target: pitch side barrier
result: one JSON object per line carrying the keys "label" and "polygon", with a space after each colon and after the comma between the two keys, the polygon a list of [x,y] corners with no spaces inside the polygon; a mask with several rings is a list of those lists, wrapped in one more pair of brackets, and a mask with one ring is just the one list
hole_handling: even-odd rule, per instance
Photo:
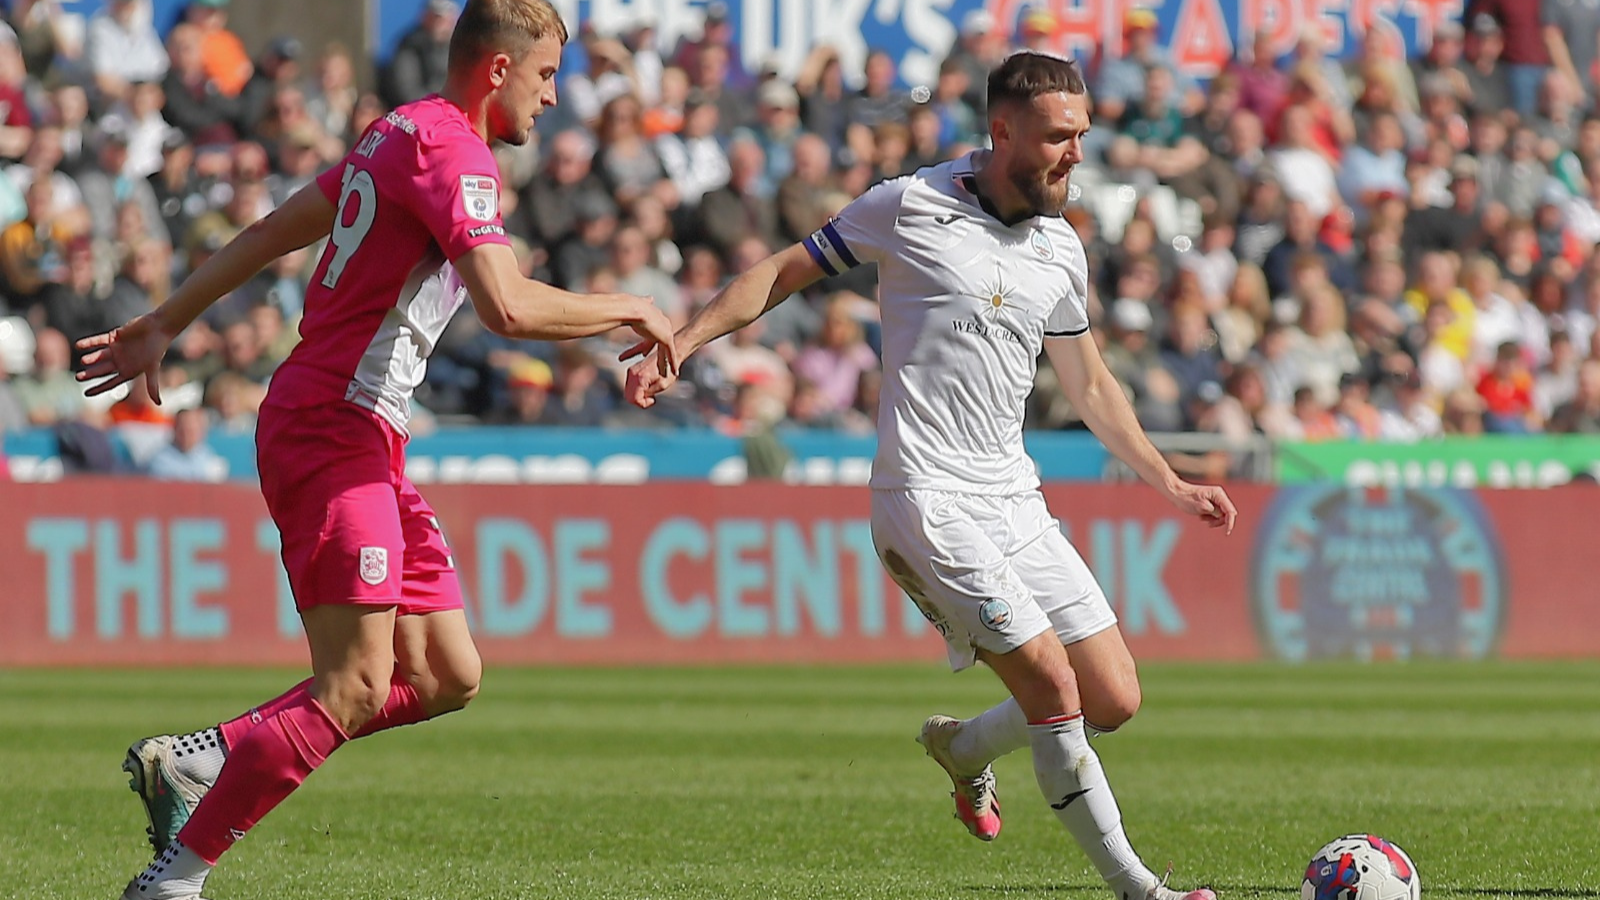
{"label": "pitch side barrier", "polygon": [[[1581,483],[1543,490],[1392,489],[1321,483],[1279,488],[1239,483],[1231,489],[1242,515],[1231,538],[1182,517],[1147,487],[1122,484],[1050,484],[1044,493],[1103,585],[1141,659],[1284,660],[1600,656],[1600,584],[1591,575],[1600,488]],[[883,573],[872,545],[865,488],[653,483],[629,486],[433,485],[429,490],[467,591],[469,618],[487,659],[496,664],[576,664],[933,661],[943,658],[936,633]],[[259,664],[304,665],[304,643],[277,555],[277,535],[253,484],[198,485],[85,477],[49,484],[0,483],[0,666]]]}

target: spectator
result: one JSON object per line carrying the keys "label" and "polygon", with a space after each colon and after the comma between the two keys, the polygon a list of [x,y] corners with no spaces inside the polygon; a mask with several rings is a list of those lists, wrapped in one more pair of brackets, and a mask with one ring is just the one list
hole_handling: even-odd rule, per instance
{"label": "spectator", "polygon": [[530,220],[531,240],[541,246],[552,249],[565,242],[576,232],[578,209],[593,209],[602,202],[611,202],[602,180],[592,171],[594,148],[582,133],[575,131],[562,131],[549,141],[547,162],[543,170],[529,183],[523,206],[538,212]]}
{"label": "spectator", "polygon": [[71,370],[72,351],[67,339],[60,331],[47,327],[36,331],[33,371],[15,383],[16,392],[31,425],[47,426],[79,418],[87,409],[86,399]]}
{"label": "spectator", "polygon": [[1427,393],[1420,373],[1413,368],[1388,376],[1392,389],[1391,402],[1382,409],[1382,436],[1384,440],[1410,442],[1439,437],[1443,432],[1442,421]]}
{"label": "spectator", "polygon": [[1291,427],[1291,433],[1294,439],[1307,442],[1321,442],[1341,439],[1343,433],[1335,415],[1317,399],[1316,394],[1310,387],[1301,387],[1294,392],[1293,403],[1294,423]]}
{"label": "spectator", "polygon": [[1273,34],[1268,28],[1257,31],[1248,57],[1235,57],[1226,71],[1238,84],[1240,108],[1248,111],[1263,120],[1276,120],[1287,100],[1290,86],[1289,75],[1278,66]]}
{"label": "spectator", "polygon": [[26,154],[34,138],[33,121],[25,89],[27,72],[19,49],[15,41],[0,39],[0,158],[8,160],[19,159]]}
{"label": "spectator", "polygon": [[1551,61],[1542,25],[1541,4],[1527,0],[1472,0],[1466,12],[1468,19],[1475,20],[1480,16],[1488,16],[1498,25],[1504,37],[1504,54],[1513,107],[1523,119],[1531,116],[1536,106],[1538,92]]}
{"label": "spectator", "polygon": [[620,41],[601,38],[591,29],[585,31],[582,36],[587,62],[587,70],[568,77],[566,81],[566,98],[572,114],[588,129],[595,130],[606,108],[621,97],[631,98],[638,105],[638,77],[633,68],[632,55]]}
{"label": "spectator", "polygon": [[617,279],[617,292],[648,298],[677,326],[687,323],[689,317],[678,287],[673,279],[653,264],[651,244],[642,230],[633,225],[625,225],[617,230],[611,242],[611,267]]}
{"label": "spectator", "polygon": [[895,88],[897,67],[892,57],[881,49],[868,53],[864,67],[864,83],[862,89],[847,101],[847,119],[849,123],[863,125],[871,129],[890,122],[904,124],[906,120],[907,95]]}
{"label": "spectator", "polygon": [[656,190],[666,176],[661,160],[642,130],[642,108],[637,98],[629,92],[607,102],[599,116],[597,132],[598,150],[596,157],[597,171],[610,193],[622,204],[630,204],[640,196]]}
{"label": "spectator", "polygon": [[[70,344],[84,337],[121,325],[125,320],[110,320],[104,301],[110,285],[100,283],[94,243],[85,237],[71,239],[63,249],[65,260],[64,271],[59,279],[45,285],[38,294],[38,304],[49,327],[62,333]],[[75,349],[73,355],[75,360],[80,356]]]}
{"label": "spectator", "polygon": [[186,22],[196,28],[200,36],[203,65],[205,73],[223,95],[231,98],[237,97],[253,73],[253,66],[240,38],[227,28],[229,0],[192,0],[185,9]]}
{"label": "spectator", "polygon": [[88,212],[91,234],[98,241],[110,241],[115,237],[119,206],[131,202],[139,207],[152,234],[163,241],[167,240],[158,202],[148,181],[142,176],[130,173],[127,166],[129,152],[127,132],[118,124],[112,127],[103,129],[97,140],[96,156],[98,165],[83,172],[77,180],[81,196]]}
{"label": "spectator", "polygon": [[351,144],[358,135],[352,133],[352,121],[356,104],[360,95],[356,84],[355,65],[349,48],[338,42],[332,42],[325,46],[317,66],[316,83],[307,93],[307,111],[325,134],[342,138]]}
{"label": "spectator", "polygon": [[1218,336],[1218,350],[1229,363],[1243,362],[1260,339],[1271,314],[1271,300],[1265,277],[1257,266],[1246,263],[1237,267],[1225,296],[1225,306],[1211,315],[1212,326]]}
{"label": "spectator", "polygon": [[701,35],[695,39],[686,39],[680,42],[673,55],[673,65],[689,72],[699,71],[702,67],[701,57],[708,49],[721,54],[723,58],[721,79],[739,91],[751,86],[753,81],[736,52],[735,37],[728,4],[719,0],[714,0],[706,5]]}
{"label": "spectator", "polygon": [[85,48],[85,60],[94,79],[95,86],[103,98],[111,101],[128,100],[132,85],[143,82],[159,82],[165,75],[169,65],[166,51],[152,23],[152,11],[147,0],[109,0],[108,4],[92,16],[88,24]]}
{"label": "spectator", "polygon": [[453,0],[428,0],[419,23],[401,39],[382,75],[380,92],[385,105],[396,107],[439,91],[443,86],[447,72],[450,37],[460,8]]}
{"label": "spectator", "polygon": [[1102,62],[1094,96],[1097,114],[1111,120],[1121,119],[1128,107],[1147,94],[1146,80],[1151,72],[1160,70],[1170,77],[1172,94],[1171,102],[1181,115],[1191,115],[1199,111],[1204,99],[1195,84],[1181,76],[1157,39],[1158,18],[1153,11],[1138,6],[1127,9],[1123,24],[1123,53]]}
{"label": "spectator", "polygon": [[676,135],[665,135],[657,139],[657,152],[683,206],[692,211],[707,192],[728,182],[730,173],[728,160],[717,137],[719,115],[717,106],[704,96],[695,95],[690,98],[686,111],[683,131]]}
{"label": "spectator", "polygon": [[53,200],[56,187],[50,178],[40,178],[28,186],[26,191],[27,215],[22,221],[14,223],[0,233],[0,274],[3,278],[3,293],[14,303],[29,304],[47,284],[59,278],[64,261],[63,247],[77,232],[68,219],[55,213]]}
{"label": "spectator", "polygon": [[776,205],[759,190],[765,168],[762,149],[754,140],[742,139],[734,142],[729,149],[730,180],[727,184],[706,194],[697,212],[696,232],[702,235],[718,253],[726,255],[744,238],[755,236],[773,245],[778,242],[778,211]]}
{"label": "spectator", "polygon": [[824,309],[822,329],[816,340],[801,350],[792,365],[796,378],[814,386],[819,394],[816,398],[818,409],[825,413],[841,412],[851,408],[858,394],[860,377],[865,373],[879,368],[878,358],[864,340],[861,323],[855,318],[854,306],[868,302],[856,295],[840,293],[829,298]]}
{"label": "spectator", "polygon": [[1534,406],[1532,376],[1528,371],[1520,348],[1515,342],[1506,342],[1499,347],[1493,364],[1478,381],[1476,390],[1484,405],[1484,428],[1490,432],[1508,434],[1523,434],[1540,430],[1541,424]]}
{"label": "spectator", "polygon": [[707,348],[709,357],[721,378],[721,383],[728,385],[759,384],[786,408],[793,394],[793,381],[788,363],[773,350],[761,344],[764,331],[764,320],[759,318],[749,325],[711,343]]}
{"label": "spectator", "polygon": [[691,94],[702,98],[703,102],[717,109],[715,132],[719,138],[725,138],[735,130],[750,125],[754,119],[754,110],[745,88],[730,84],[730,72],[733,50],[717,43],[703,47],[695,58],[695,66],[686,70],[690,78]]}
{"label": "spectator", "polygon": [[1306,105],[1296,105],[1286,108],[1282,116],[1281,135],[1277,147],[1268,154],[1270,165],[1290,199],[1303,203],[1315,219],[1319,222],[1338,205],[1339,199],[1333,166],[1317,144],[1313,131],[1315,124],[1313,112]]}
{"label": "spectator", "polygon": [[524,358],[511,367],[507,379],[508,403],[496,405],[488,420],[496,424],[513,425],[532,425],[549,424],[546,417],[553,380],[553,376],[549,365],[541,359]]}
{"label": "spectator", "polygon": [[[1182,411],[1180,407],[1180,389],[1178,383],[1162,365],[1159,347],[1148,338],[1154,323],[1150,310],[1142,301],[1121,297],[1111,304],[1107,322],[1107,335],[1103,355],[1109,369],[1117,380],[1145,428],[1154,432],[1174,432],[1182,429]],[[1065,416],[1056,416],[1055,428],[1065,421]]]}
{"label": "spectator", "polygon": [[238,136],[233,126],[239,115],[238,102],[208,73],[203,52],[203,35],[195,26],[181,23],[169,33],[166,45],[171,65],[162,84],[165,98],[163,117],[186,134],[196,144],[229,143]]}
{"label": "spectator", "polygon": [[541,417],[544,424],[578,427],[600,427],[616,406],[616,401],[589,352],[581,344],[563,343],[558,347],[553,374],[553,393]]}
{"label": "spectator", "polygon": [[1592,358],[1583,363],[1579,370],[1575,397],[1557,409],[1552,417],[1549,430],[1553,433],[1600,435],[1600,358]]}
{"label": "spectator", "polygon": [[159,451],[151,458],[148,469],[150,476],[162,481],[221,482],[228,477],[228,465],[207,443],[208,424],[205,413],[199,409],[184,409],[175,414],[173,422],[173,435],[171,444]]}
{"label": "spectator", "polygon": [[794,87],[774,79],[763,84],[757,92],[757,108],[755,124],[734,134],[735,141],[745,137],[752,140],[762,151],[765,164],[756,187],[762,197],[771,198],[778,185],[794,169],[794,145],[802,133],[800,115],[800,98]]}
{"label": "spectator", "polygon": [[1360,362],[1350,335],[1346,330],[1347,316],[1344,301],[1336,288],[1326,283],[1312,288],[1305,297],[1298,333],[1291,340],[1293,354],[1297,359],[1303,385],[1312,388],[1319,404],[1326,407],[1337,403],[1340,378],[1360,370]]}
{"label": "spectator", "polygon": [[19,431],[29,426],[27,410],[11,376],[27,372],[32,366],[32,351],[29,346],[35,340],[24,319],[16,317],[0,318],[0,452],[3,452],[3,434],[8,431]]}
{"label": "spectator", "polygon": [[1338,398],[1332,410],[1342,434],[1350,440],[1371,441],[1379,439],[1382,434],[1382,414],[1370,401],[1370,385],[1357,373],[1348,373],[1340,377]]}
{"label": "spectator", "polygon": [[1503,32],[1497,20],[1489,13],[1480,13],[1470,17],[1471,29],[1466,38],[1465,51],[1468,64],[1464,68],[1469,90],[1468,104],[1474,113],[1496,115],[1514,106],[1508,69],[1501,58],[1505,48]]}
{"label": "spectator", "polygon": [[981,130],[986,117],[987,93],[986,89],[988,73],[1002,62],[1007,52],[1004,37],[998,28],[994,16],[986,8],[967,12],[962,21],[957,42],[944,63],[960,70],[967,78],[961,97],[972,111],[980,125]]}
{"label": "spectator", "polygon": [[1534,409],[1540,421],[1548,421],[1556,408],[1572,399],[1577,390],[1579,364],[1582,360],[1571,336],[1566,330],[1552,332],[1550,342],[1550,357],[1534,377],[1533,395]]}
{"label": "spectator", "polygon": [[827,45],[819,45],[809,55],[796,80],[796,87],[802,102],[801,111],[802,127],[808,134],[820,137],[831,151],[844,145],[845,133],[849,121],[847,104],[848,92],[841,63],[836,50]]}
{"label": "spectator", "polygon": [[1184,304],[1173,310],[1168,325],[1168,332],[1160,353],[1161,365],[1176,379],[1182,404],[1187,408],[1193,401],[1201,385],[1208,382],[1219,383],[1225,375],[1220,356],[1215,347],[1215,335],[1211,330],[1204,310],[1197,306]]}
{"label": "spectator", "polygon": [[298,59],[304,54],[304,47],[298,39],[291,37],[281,37],[272,41],[263,52],[251,76],[239,94],[240,124],[244,133],[252,139],[271,138],[261,133],[262,124],[274,113],[273,103],[281,89],[296,86],[302,77]]}
{"label": "spectator", "polygon": [[608,262],[611,256],[610,244],[617,231],[617,207],[605,193],[581,198],[573,212],[577,217],[577,231],[552,252],[550,266],[558,286],[575,289],[589,277],[589,273]]}
{"label": "spectator", "polygon": [[1597,35],[1600,35],[1600,7],[1568,0],[1541,0],[1539,13],[1545,45],[1554,69],[1567,78],[1573,96],[1584,96],[1583,107],[1590,108],[1595,98],[1593,87],[1596,77]]}

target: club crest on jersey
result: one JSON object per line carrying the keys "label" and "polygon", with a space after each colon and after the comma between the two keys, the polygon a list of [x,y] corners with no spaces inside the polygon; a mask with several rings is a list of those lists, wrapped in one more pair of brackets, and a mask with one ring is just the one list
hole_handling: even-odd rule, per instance
{"label": "club crest on jersey", "polygon": [[1054,247],[1048,236],[1041,230],[1034,230],[1031,241],[1032,248],[1037,255],[1047,261],[1053,260],[1054,254]]}
{"label": "club crest on jersey", "polygon": [[370,585],[376,586],[384,582],[387,577],[387,549],[382,547],[361,547],[359,557],[359,573],[362,580]]}
{"label": "club crest on jersey", "polygon": [[491,221],[496,217],[498,210],[498,184],[492,177],[479,175],[461,175],[461,183],[463,208],[467,216],[478,221]]}

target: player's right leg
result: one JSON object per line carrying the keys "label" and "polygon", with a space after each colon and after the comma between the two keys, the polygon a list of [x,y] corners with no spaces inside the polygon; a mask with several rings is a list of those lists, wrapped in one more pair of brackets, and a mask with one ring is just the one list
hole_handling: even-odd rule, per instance
{"label": "player's right leg", "polygon": [[232,750],[213,787],[205,794],[175,839],[125,890],[123,900],[196,900],[207,876],[223,854],[292,792],[336,750],[382,709],[388,699],[394,667],[395,607],[350,604],[316,606],[301,612],[311,650],[314,675],[311,688],[298,702],[288,704],[246,734]]}
{"label": "player's right leg", "polygon": [[1121,814],[1102,767],[1086,735],[1078,682],[1064,646],[1053,632],[1045,633],[1008,652],[995,652],[979,647],[978,656],[1002,679],[1025,714],[1038,787],[1056,815],[1120,900],[1215,900],[1215,895],[1205,888],[1187,893],[1168,889],[1134,851],[1122,825]]}

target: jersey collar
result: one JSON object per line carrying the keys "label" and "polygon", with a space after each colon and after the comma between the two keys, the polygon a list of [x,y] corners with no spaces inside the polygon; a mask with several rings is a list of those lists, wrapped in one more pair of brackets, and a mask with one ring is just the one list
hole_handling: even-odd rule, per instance
{"label": "jersey collar", "polygon": [[952,180],[976,202],[985,213],[1004,227],[1011,228],[1043,217],[1036,215],[1027,215],[1008,220],[1002,217],[988,198],[981,194],[976,176],[975,158],[977,154],[990,152],[981,150],[974,150],[953,162],[951,172]]}

